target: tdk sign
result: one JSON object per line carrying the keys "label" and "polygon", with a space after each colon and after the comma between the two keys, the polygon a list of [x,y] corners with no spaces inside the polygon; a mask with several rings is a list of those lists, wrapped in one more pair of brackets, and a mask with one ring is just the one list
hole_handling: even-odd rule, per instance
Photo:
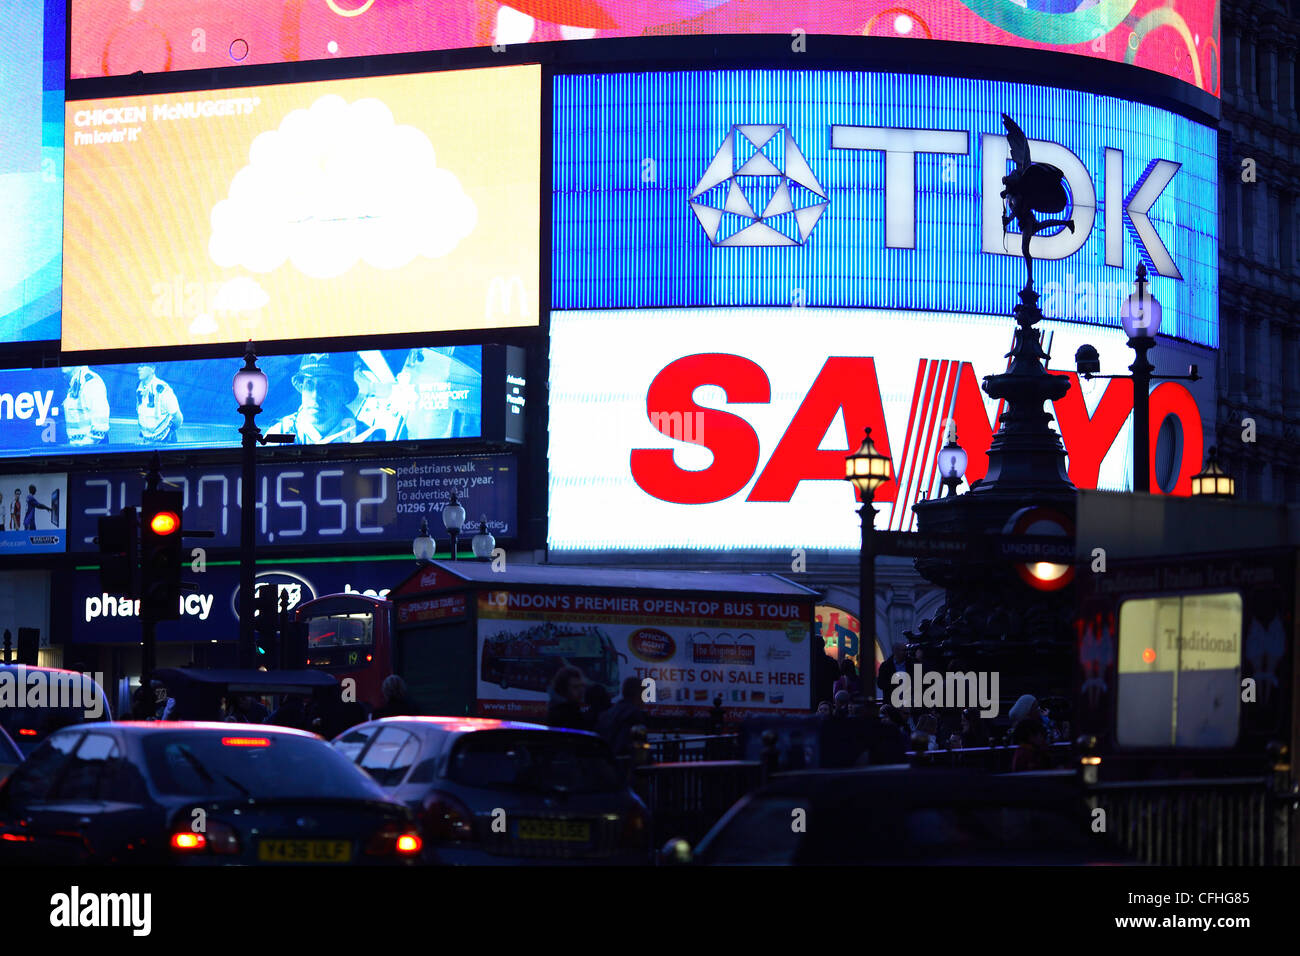
{"label": "tdk sign", "polygon": [[559,76],[555,78],[554,309],[789,306],[909,309],[1000,315],[1009,312],[1024,281],[1019,234],[1003,232],[1001,189],[1011,158],[999,115],[1006,111],[1028,132],[1034,157],[1064,171],[1074,227],[1033,238],[1036,286],[1046,295],[1055,289],[1060,318],[1104,325],[1119,324],[1098,291],[1131,280],[1138,261],[1145,261],[1164,309],[1164,332],[1206,345],[1217,345],[1217,144],[1214,130],[1161,108],[1088,93],[992,81],[910,75],[811,71],[725,71],[702,73]]}

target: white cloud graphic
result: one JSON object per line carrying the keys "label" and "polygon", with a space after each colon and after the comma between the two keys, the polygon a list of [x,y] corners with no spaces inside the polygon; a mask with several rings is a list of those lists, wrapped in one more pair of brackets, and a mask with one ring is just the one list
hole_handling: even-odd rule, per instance
{"label": "white cloud graphic", "polygon": [[387,105],[371,97],[348,103],[340,96],[327,94],[307,109],[293,110],[276,129],[258,135],[250,148],[249,162],[231,181],[228,198],[219,201],[212,210],[209,255],[218,266],[267,273],[288,261],[302,273],[318,279],[342,275],[362,260],[379,269],[400,269],[418,256],[437,258],[450,253],[477,225],[477,208],[453,173],[438,167],[433,146],[426,135],[414,127],[396,125]]}
{"label": "white cloud graphic", "polygon": [[196,336],[202,336],[214,334],[218,332],[218,326],[214,318],[211,313],[204,313],[198,314],[189,327],[189,334]]}

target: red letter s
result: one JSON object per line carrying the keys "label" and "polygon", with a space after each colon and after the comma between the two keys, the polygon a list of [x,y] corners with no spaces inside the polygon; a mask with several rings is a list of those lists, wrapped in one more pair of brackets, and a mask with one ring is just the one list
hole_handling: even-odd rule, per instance
{"label": "red letter s", "polygon": [[647,393],[647,415],[658,430],[672,438],[704,446],[712,452],[715,460],[709,467],[696,472],[677,467],[671,449],[632,449],[630,459],[632,477],[647,494],[664,501],[680,504],[707,504],[723,500],[744,489],[758,465],[760,450],[759,438],[751,426],[738,415],[697,405],[692,398],[696,389],[704,384],[721,386],[729,403],[765,403],[771,400],[770,382],[761,366],[740,356],[722,353],[707,353],[683,357],[666,366],[651,383]]}

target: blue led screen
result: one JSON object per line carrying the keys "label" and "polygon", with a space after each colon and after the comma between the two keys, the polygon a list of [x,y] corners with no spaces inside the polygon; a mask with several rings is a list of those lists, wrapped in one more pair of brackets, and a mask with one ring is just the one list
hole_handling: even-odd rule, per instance
{"label": "blue led screen", "polygon": [[[229,358],[56,368],[0,370],[0,457],[41,457],[54,454],[127,452],[145,450],[239,448],[243,418],[239,415],[231,381],[243,362]],[[258,422],[263,431],[292,435],[296,444],[325,444],[477,438],[482,435],[482,345],[257,357],[258,366],[268,377],[268,390]]]}
{"label": "blue led screen", "polygon": [[5,100],[0,115],[0,254],[0,343],[54,340],[60,338],[62,249],[64,52],[66,4],[49,0],[44,4],[30,0],[6,0],[0,4],[4,27],[0,34],[0,88]]}
{"label": "blue led screen", "polygon": [[851,307],[1009,315],[1026,278],[1018,232],[1002,233],[1001,177],[1012,169],[1001,113],[1008,113],[1030,137],[1033,159],[1062,167],[1072,201],[1064,212],[1040,218],[1072,218],[1076,228],[1050,230],[1034,240],[1035,282],[1046,317],[1116,326],[1139,261],[1145,262],[1163,310],[1162,333],[1217,347],[1217,132],[1157,107],[1089,93],[997,81],[862,72],[746,70],[730,71],[556,76],[554,82],[553,309],[772,306]]}

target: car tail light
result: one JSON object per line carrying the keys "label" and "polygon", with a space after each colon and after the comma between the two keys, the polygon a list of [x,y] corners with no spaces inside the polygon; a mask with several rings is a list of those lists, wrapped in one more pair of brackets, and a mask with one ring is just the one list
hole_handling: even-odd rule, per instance
{"label": "car tail light", "polygon": [[367,855],[387,856],[392,855],[408,858],[418,855],[423,847],[423,840],[413,829],[398,823],[387,823],[369,839],[365,849]]}
{"label": "car tail light", "polygon": [[434,791],[426,801],[422,822],[425,839],[430,842],[445,843],[471,843],[476,841],[473,816],[465,805],[454,797],[441,791]]}
{"label": "car tail light", "polygon": [[267,738],[261,737],[223,737],[221,741],[223,746],[238,747],[265,747],[270,746],[271,741]]}
{"label": "car tail light", "polygon": [[635,807],[625,817],[622,837],[620,843],[623,848],[640,849],[645,848],[647,835],[646,816],[645,811],[639,807]]}
{"label": "car tail light", "polygon": [[38,735],[38,731],[36,729],[26,728],[20,728],[18,731],[19,736],[31,736],[33,737]]}
{"label": "car tail light", "polygon": [[171,849],[179,855],[190,856],[207,854],[224,855],[234,855],[240,852],[239,841],[233,828],[226,824],[218,821],[210,821],[202,832],[183,829],[173,832],[169,841]]}

